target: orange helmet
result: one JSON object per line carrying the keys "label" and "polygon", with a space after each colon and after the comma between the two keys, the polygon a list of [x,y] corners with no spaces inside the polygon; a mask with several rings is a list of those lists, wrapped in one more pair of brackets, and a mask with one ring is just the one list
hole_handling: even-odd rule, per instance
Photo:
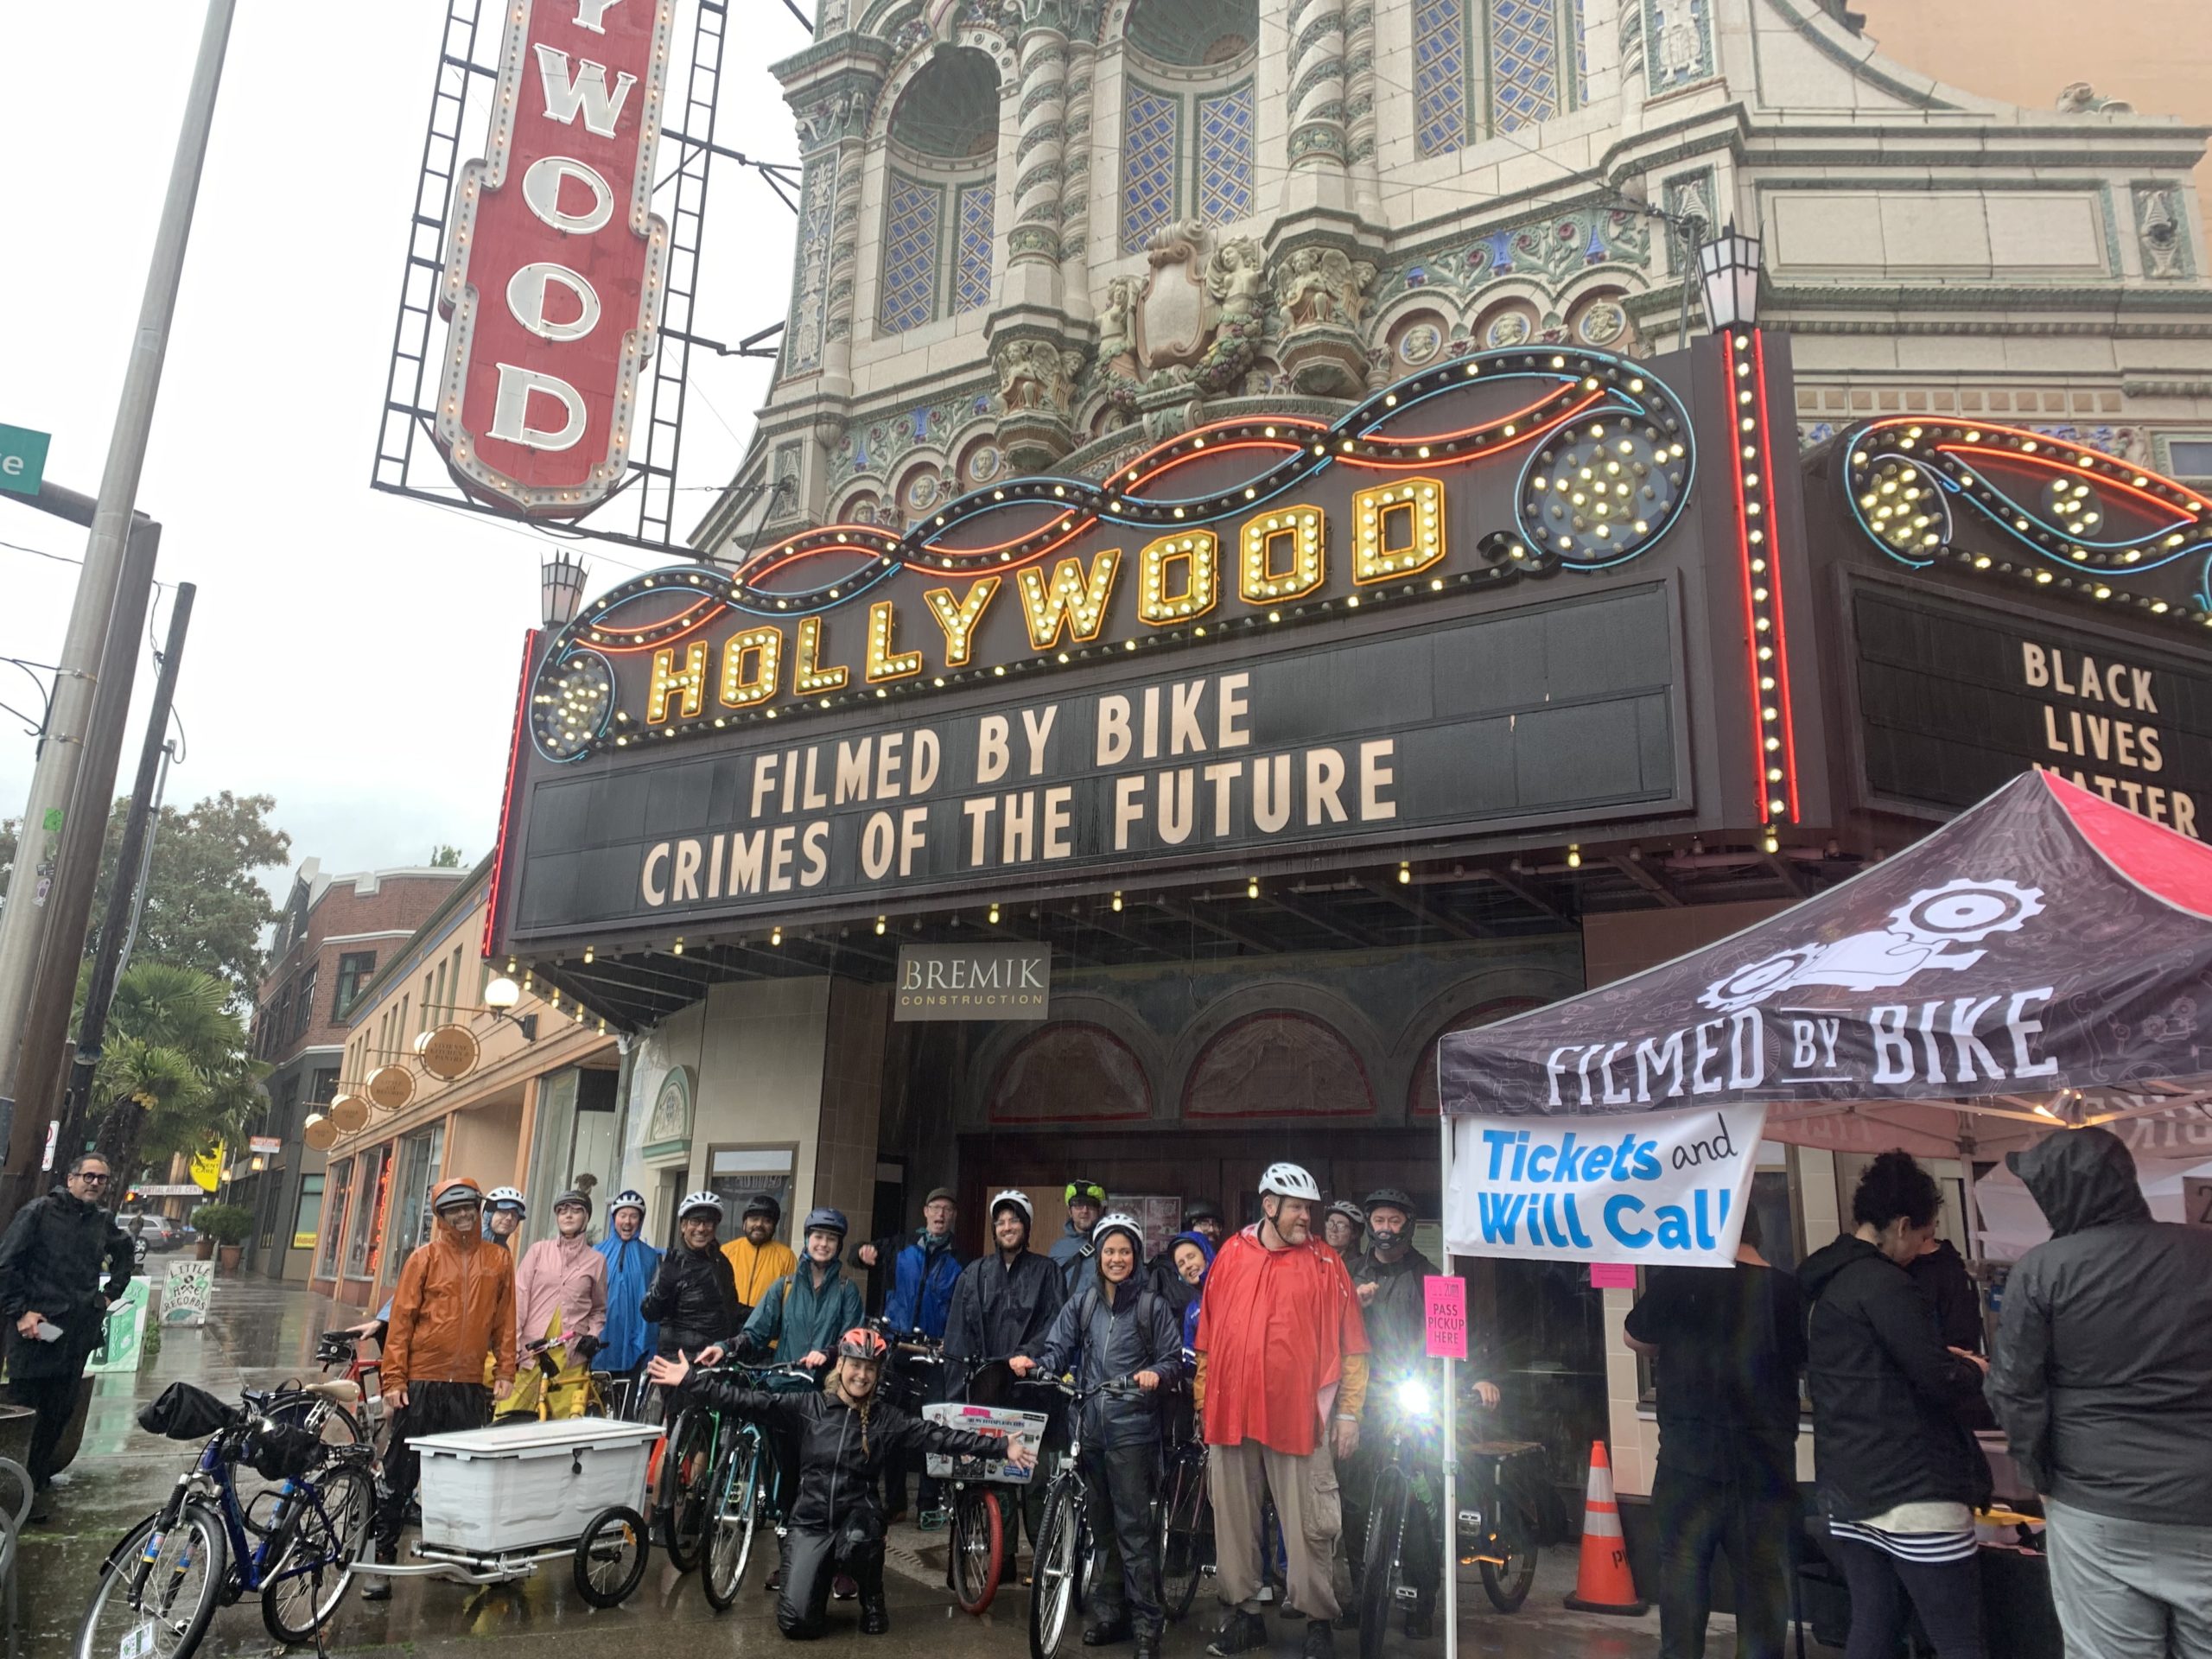
{"label": "orange helmet", "polygon": [[884,1338],[878,1332],[864,1325],[848,1330],[839,1339],[837,1353],[840,1357],[850,1357],[880,1363],[887,1357],[888,1347]]}
{"label": "orange helmet", "polygon": [[482,1190],[474,1179],[465,1177],[453,1177],[442,1181],[432,1195],[432,1208],[435,1213],[450,1208],[480,1205],[483,1199]]}

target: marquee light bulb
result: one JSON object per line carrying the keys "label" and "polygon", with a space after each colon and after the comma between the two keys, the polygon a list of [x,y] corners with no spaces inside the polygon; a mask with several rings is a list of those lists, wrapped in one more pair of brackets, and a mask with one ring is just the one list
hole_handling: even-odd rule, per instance
{"label": "marquee light bulb", "polygon": [[1402,885],[1410,884],[1413,880],[1409,864],[1402,861],[1399,867],[1397,879]]}
{"label": "marquee light bulb", "polygon": [[1000,922],[1000,906],[995,902],[989,907],[988,918],[989,923],[995,925]]}
{"label": "marquee light bulb", "polygon": [[779,924],[772,928],[771,943],[772,946],[779,947],[782,942],[782,931]]}
{"label": "marquee light bulb", "polygon": [[1566,861],[1569,868],[1580,868],[1581,862],[1581,857],[1577,845],[1570,845],[1567,850]]}
{"label": "marquee light bulb", "polygon": [[1247,899],[1256,899],[1260,897],[1260,887],[1256,878],[1248,879]]}
{"label": "marquee light bulb", "polygon": [[887,919],[884,916],[879,915],[875,921],[874,929],[876,935],[881,936],[886,932],[887,924]]}
{"label": "marquee light bulb", "polygon": [[1116,912],[1121,912],[1123,907],[1122,893],[1117,890],[1112,894],[1111,909]]}

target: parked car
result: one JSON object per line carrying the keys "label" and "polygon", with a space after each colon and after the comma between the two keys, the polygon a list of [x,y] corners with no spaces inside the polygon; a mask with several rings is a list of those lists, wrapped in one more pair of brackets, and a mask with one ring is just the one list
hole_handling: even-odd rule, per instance
{"label": "parked car", "polygon": [[181,1224],[173,1218],[156,1213],[122,1213],[118,1216],[118,1224],[136,1239],[141,1241],[148,1253],[166,1253],[178,1249],[187,1243],[187,1230]]}

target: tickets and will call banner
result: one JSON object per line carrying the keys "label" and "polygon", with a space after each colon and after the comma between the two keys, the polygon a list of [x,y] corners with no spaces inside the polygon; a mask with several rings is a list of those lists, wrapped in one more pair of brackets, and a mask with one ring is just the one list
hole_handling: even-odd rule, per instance
{"label": "tickets and will call banner", "polygon": [[1657,1265],[1726,1266],[1733,1261],[1766,1113],[1764,1105],[1733,1105],[1717,1109],[1590,1118],[1464,1116],[1454,1122],[1453,1160],[1446,1197],[1446,1231],[1452,1254],[1541,1260]]}

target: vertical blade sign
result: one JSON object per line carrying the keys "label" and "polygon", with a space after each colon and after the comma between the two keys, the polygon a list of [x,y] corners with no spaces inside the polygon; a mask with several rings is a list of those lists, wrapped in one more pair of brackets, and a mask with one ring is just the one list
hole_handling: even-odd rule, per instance
{"label": "vertical blade sign", "polygon": [[435,435],[454,477],[471,495],[530,516],[570,518],[591,511],[624,480],[642,367],[654,349],[668,256],[668,226],[649,209],[675,0],[507,0],[508,25],[486,156],[462,169],[439,302],[452,327]]}

